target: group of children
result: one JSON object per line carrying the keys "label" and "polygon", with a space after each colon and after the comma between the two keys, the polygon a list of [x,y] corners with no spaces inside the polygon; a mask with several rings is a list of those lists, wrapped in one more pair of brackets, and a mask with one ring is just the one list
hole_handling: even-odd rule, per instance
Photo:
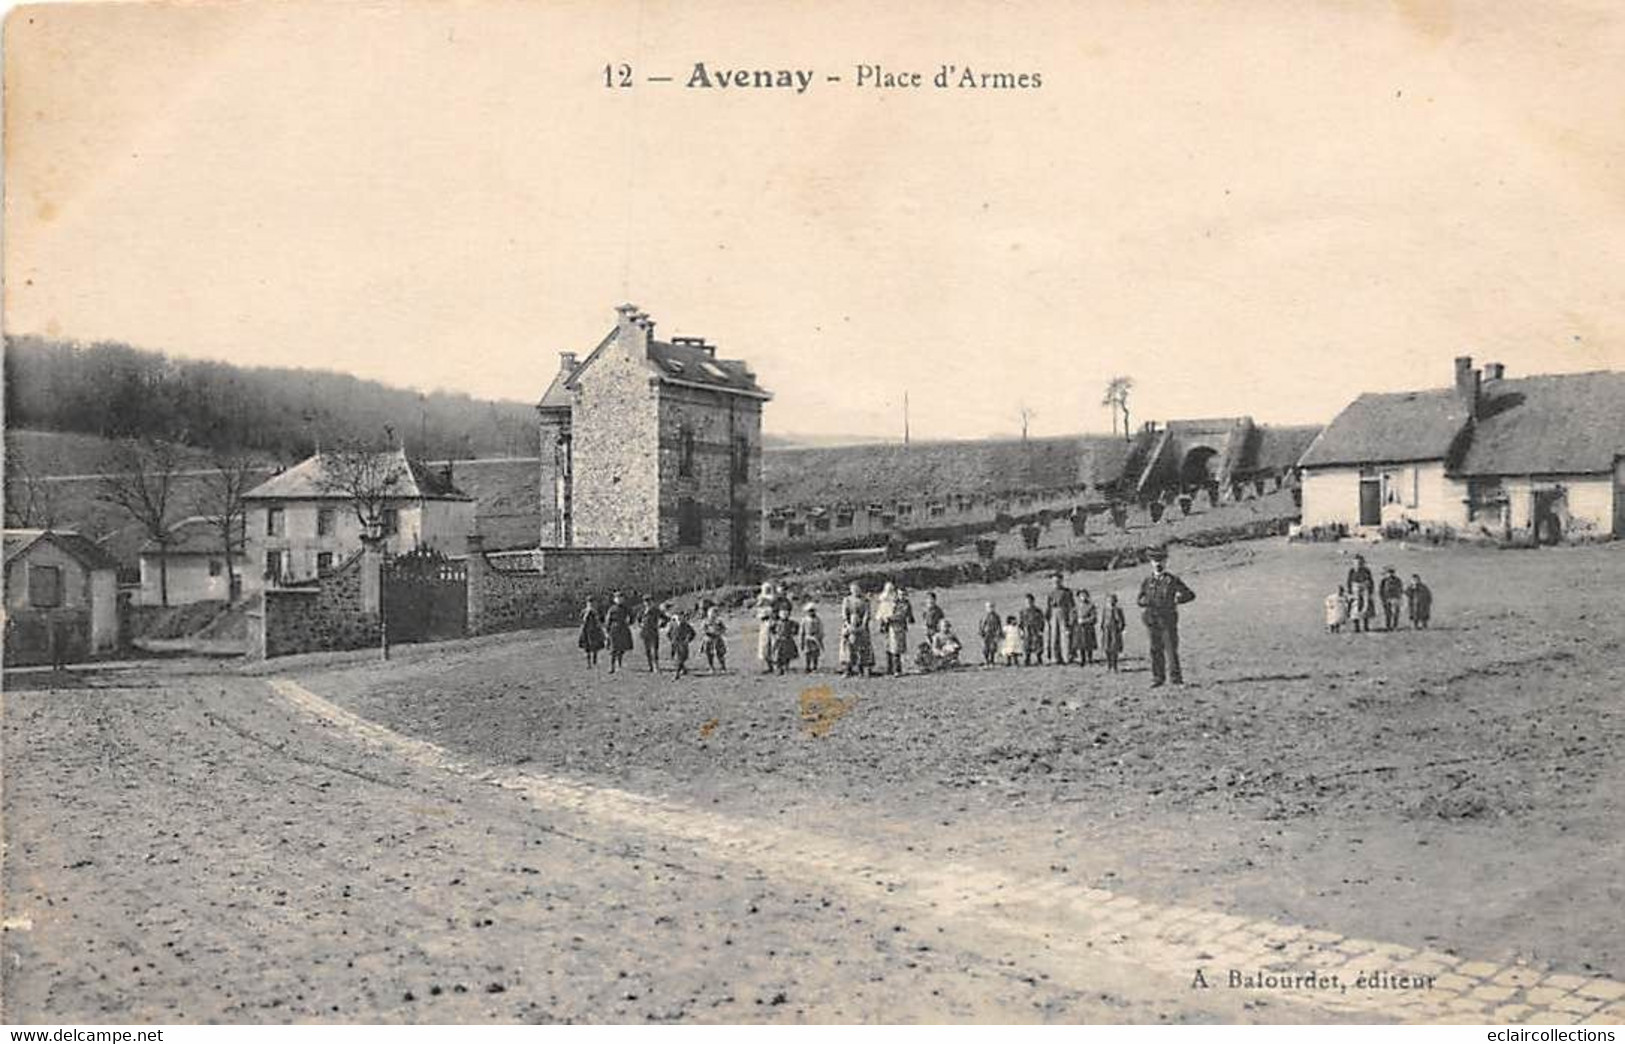
{"label": "group of children", "polygon": [[[993,666],[1001,661],[1005,666],[1042,665],[1046,660],[1046,637],[1050,629],[1050,615],[1036,604],[1036,596],[1028,592],[1021,613],[1001,618],[990,601],[979,625],[984,666]],[[1095,652],[1099,651],[1108,670],[1119,671],[1126,628],[1126,616],[1114,593],[1099,611],[1085,599],[1085,609],[1080,612],[1075,611],[1069,626],[1071,631],[1069,646],[1065,653],[1050,653],[1050,659],[1088,665],[1095,662]]]}
{"label": "group of children", "polygon": [[1378,608],[1383,614],[1383,630],[1391,631],[1399,626],[1402,605],[1413,629],[1427,629],[1430,624],[1433,598],[1431,590],[1414,572],[1409,583],[1402,581],[1393,566],[1385,567],[1380,581],[1375,578],[1362,556],[1357,555],[1343,585],[1325,598],[1325,625],[1328,633],[1340,633],[1346,626],[1356,633],[1374,630]]}
{"label": "group of children", "polygon": [[[621,670],[635,640],[642,647],[648,672],[659,671],[663,640],[678,679],[686,675],[693,642],[698,640],[710,673],[727,672],[728,628],[719,606],[706,599],[696,613],[645,597],[634,607],[622,592],[615,592],[603,610],[589,597],[582,612],[577,642],[590,668],[596,668],[601,651],[609,651],[609,673]],[[1084,597],[1084,611],[1071,614],[1069,652],[1060,655],[1047,650],[1046,633],[1053,630],[1049,614],[1029,593],[1019,614],[1002,617],[990,601],[978,625],[983,666],[1041,665],[1049,660],[1092,664],[1098,648],[1109,671],[1118,671],[1127,619],[1114,594],[1098,612]],[[798,664],[805,673],[819,671],[825,648],[825,626],[815,603],[806,603],[797,618],[787,589],[781,584],[766,583],[753,606],[759,623],[757,657],[765,673],[787,674]],[[925,673],[960,667],[963,643],[932,592],[921,614],[926,636],[914,650],[914,666]],[[877,618],[882,627],[888,674],[902,674],[907,625],[916,618],[904,592],[890,584],[879,600]],[[849,673],[870,674],[873,657],[863,663],[860,638],[867,638],[867,617],[854,621],[855,613],[843,604],[842,665]],[[854,593],[867,611],[868,599]]]}
{"label": "group of children", "polygon": [[693,642],[698,638],[711,672],[727,671],[726,625],[717,606],[707,600],[700,608],[697,629],[689,611],[669,604],[657,604],[648,596],[633,610],[622,592],[615,592],[608,607],[601,611],[590,597],[584,607],[578,632],[578,647],[584,651],[588,667],[596,668],[600,652],[607,649],[610,655],[609,672],[613,673],[624,666],[624,655],[632,649],[634,628],[644,651],[648,672],[659,671],[662,638],[666,639],[674,668],[674,678],[686,676]]}

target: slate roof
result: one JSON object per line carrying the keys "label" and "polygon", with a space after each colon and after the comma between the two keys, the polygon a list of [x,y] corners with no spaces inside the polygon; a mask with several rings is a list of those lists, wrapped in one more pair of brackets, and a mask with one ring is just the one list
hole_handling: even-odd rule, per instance
{"label": "slate roof", "polygon": [[9,529],[4,531],[4,560],[7,566],[16,558],[41,541],[53,543],[87,569],[93,571],[119,569],[119,562],[97,543],[76,531],[65,530]]}
{"label": "slate roof", "polygon": [[1452,388],[1409,392],[1362,394],[1334,418],[1309,445],[1298,462],[1301,467],[1349,466],[1449,459],[1468,423],[1468,412]]}
{"label": "slate roof", "polygon": [[758,398],[771,398],[770,394],[756,382],[754,375],[743,361],[716,358],[705,348],[692,344],[650,341],[648,356],[665,382],[680,384],[697,384],[726,392]]}
{"label": "slate roof", "polygon": [[[333,456],[319,453],[274,476],[245,494],[245,499],[261,500],[276,499],[347,499],[347,495],[335,488],[330,478],[327,463]],[[449,481],[444,473],[408,457],[403,450],[398,449],[378,454],[396,478],[388,493],[391,498],[466,501],[471,499]]]}
{"label": "slate roof", "polygon": [[1488,384],[1468,447],[1454,472],[1465,476],[1605,473],[1613,470],[1616,457],[1625,456],[1625,372],[1598,371],[1585,373],[1506,379]]}
{"label": "slate roof", "polygon": [[[743,361],[715,357],[710,348],[679,339],[673,342],[650,340],[645,361],[651,371],[665,383],[681,386],[696,386],[726,393],[765,400],[773,396],[757,382],[755,375]],[[613,328],[570,374],[558,373],[537,405],[541,410],[568,410],[572,402],[571,393],[582,375],[602,352],[615,343],[617,330]]]}
{"label": "slate roof", "polygon": [[[192,554],[203,555],[224,555],[217,520],[206,516],[192,516],[176,523],[170,527],[170,540],[165,553],[172,556]],[[242,519],[236,521],[239,556],[242,552],[245,525]],[[140,554],[158,553],[159,548],[156,542],[149,539],[140,548]]]}

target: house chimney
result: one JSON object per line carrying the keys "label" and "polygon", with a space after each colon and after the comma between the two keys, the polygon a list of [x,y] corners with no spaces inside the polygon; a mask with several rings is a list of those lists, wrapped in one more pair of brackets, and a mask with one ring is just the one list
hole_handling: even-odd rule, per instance
{"label": "house chimney", "polygon": [[1483,373],[1483,382],[1498,381],[1504,379],[1504,365],[1498,362],[1484,364]]}
{"label": "house chimney", "polygon": [[1477,412],[1480,387],[1480,372],[1472,368],[1472,360],[1470,356],[1458,356],[1455,360],[1455,380],[1454,385],[1456,394],[1469,417],[1476,417]]}
{"label": "house chimney", "polygon": [[560,374],[568,376],[573,374],[577,366],[577,356],[575,352],[571,351],[562,351],[559,353],[560,361]]}
{"label": "house chimney", "polygon": [[617,307],[618,316],[616,341],[621,350],[633,359],[647,359],[649,338],[648,317],[634,305],[628,303]]}

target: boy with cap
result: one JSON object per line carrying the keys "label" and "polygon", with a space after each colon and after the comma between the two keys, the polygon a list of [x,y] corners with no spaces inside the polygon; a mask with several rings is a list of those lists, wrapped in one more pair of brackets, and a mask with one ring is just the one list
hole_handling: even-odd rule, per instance
{"label": "boy with cap", "polygon": [[1025,596],[1026,603],[1019,616],[1019,623],[1024,639],[1024,662],[1026,666],[1043,663],[1044,649],[1044,634],[1046,623],[1044,611],[1036,606],[1035,596],[1028,592]]}
{"label": "boy with cap", "polygon": [[1382,605],[1384,617],[1384,631],[1392,631],[1399,625],[1402,601],[1404,596],[1404,583],[1398,576],[1393,566],[1386,566],[1378,590]]}
{"label": "boy with cap", "polygon": [[996,664],[1000,640],[1003,634],[1003,626],[999,615],[994,607],[994,603],[990,601],[985,603],[985,612],[979,624],[978,633],[982,640],[982,661],[984,666],[992,666]]}

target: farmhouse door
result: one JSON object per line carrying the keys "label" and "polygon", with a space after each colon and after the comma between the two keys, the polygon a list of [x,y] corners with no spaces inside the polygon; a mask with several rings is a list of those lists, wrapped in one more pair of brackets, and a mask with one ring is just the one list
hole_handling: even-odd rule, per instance
{"label": "farmhouse door", "polygon": [[383,570],[383,608],[389,642],[431,641],[464,636],[466,629],[467,603],[467,567],[431,549],[421,549],[389,559]]}
{"label": "farmhouse door", "polygon": [[1361,478],[1360,485],[1359,524],[1363,526],[1376,526],[1381,524],[1381,489],[1380,478]]}
{"label": "farmhouse door", "polygon": [[1561,541],[1563,527],[1558,507],[1566,502],[1563,492],[1556,491],[1537,491],[1534,495],[1533,522],[1537,542],[1543,545],[1555,545]]}

